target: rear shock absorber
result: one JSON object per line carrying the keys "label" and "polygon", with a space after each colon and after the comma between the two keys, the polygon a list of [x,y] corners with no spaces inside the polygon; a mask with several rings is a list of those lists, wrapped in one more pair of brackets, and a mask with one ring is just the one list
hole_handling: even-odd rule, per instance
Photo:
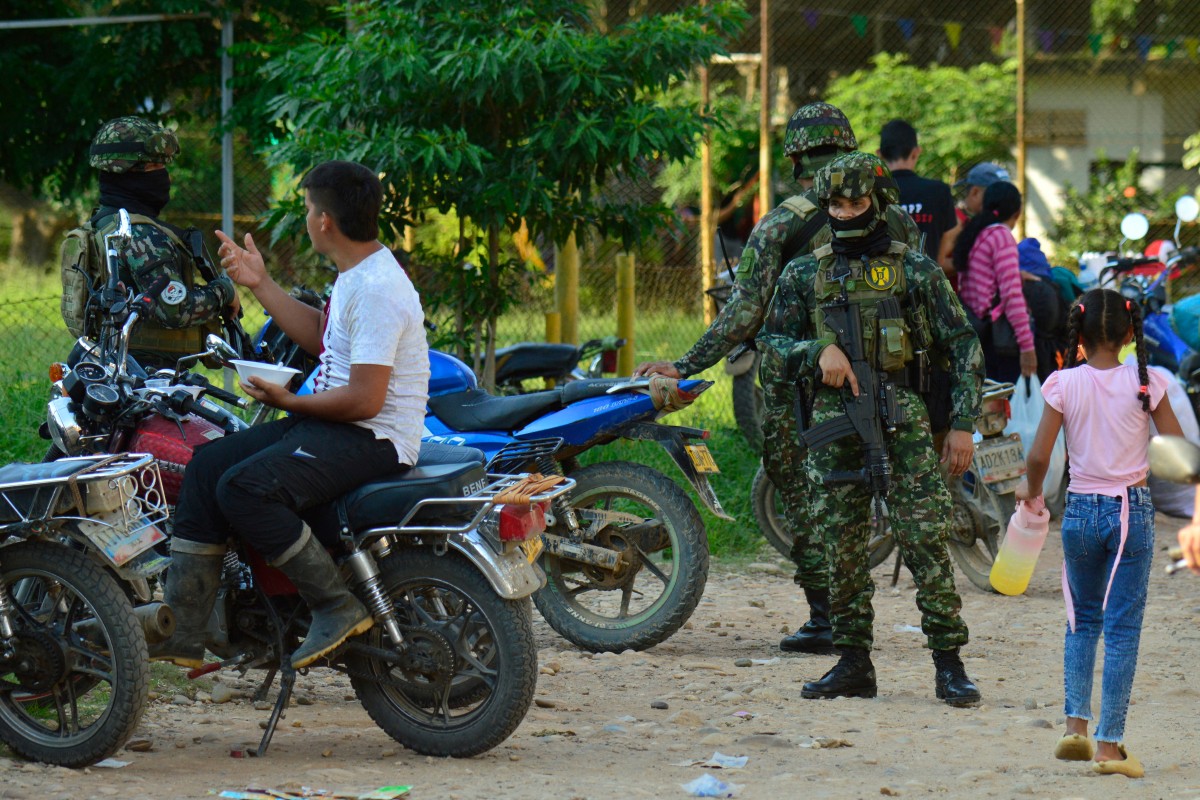
{"label": "rear shock absorber", "polygon": [[396,619],[393,606],[383,587],[378,566],[375,560],[369,552],[364,550],[356,550],[347,559],[354,577],[362,589],[363,598],[376,620],[381,623],[397,648],[405,643]]}
{"label": "rear shock absorber", "polygon": [[[578,542],[584,537],[576,515],[565,494],[560,495],[551,501],[551,508],[556,521],[561,520],[566,526],[570,537]],[[537,457],[536,462],[537,469],[544,475],[560,475],[564,474],[560,463],[555,460],[552,454],[548,453]]]}

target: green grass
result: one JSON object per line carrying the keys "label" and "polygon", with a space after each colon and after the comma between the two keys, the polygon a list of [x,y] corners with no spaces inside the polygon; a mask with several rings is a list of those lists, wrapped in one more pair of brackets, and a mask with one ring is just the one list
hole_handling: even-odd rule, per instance
{"label": "green grass", "polygon": [[[58,305],[59,283],[58,275],[0,267],[0,465],[16,461],[39,461],[48,444],[37,435],[50,389],[48,364],[65,358],[73,341],[62,323]],[[700,376],[716,383],[690,407],[665,417],[661,422],[710,429],[709,446],[722,472],[709,478],[726,511],[737,519],[733,522],[717,519],[704,508],[677,467],[663,449],[655,443],[619,441],[586,453],[581,461],[633,460],[660,470],[689,492],[704,517],[713,553],[726,555],[749,554],[757,551],[762,541],[750,511],[749,489],[759,461],[738,433],[732,414],[732,381],[718,365]],[[705,328],[700,313],[656,308],[639,314],[635,323],[637,361],[680,357]],[[542,339],[545,315],[537,308],[524,308],[504,316],[498,327],[501,344]],[[615,309],[586,315],[580,321],[580,339],[616,333]],[[244,324],[248,331],[256,330],[263,318],[260,306],[248,299]]]}

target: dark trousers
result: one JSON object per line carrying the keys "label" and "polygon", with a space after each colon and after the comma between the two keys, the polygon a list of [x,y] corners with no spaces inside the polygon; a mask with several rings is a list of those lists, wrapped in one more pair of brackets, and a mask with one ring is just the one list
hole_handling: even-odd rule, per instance
{"label": "dark trousers", "polygon": [[399,464],[395,447],[388,439],[376,439],[373,432],[360,426],[293,416],[255,427],[198,447],[186,469],[175,515],[174,536],[181,539],[219,545],[235,534],[271,562],[283,556],[300,539],[303,512],[329,502],[366,482],[398,474],[407,468]]}

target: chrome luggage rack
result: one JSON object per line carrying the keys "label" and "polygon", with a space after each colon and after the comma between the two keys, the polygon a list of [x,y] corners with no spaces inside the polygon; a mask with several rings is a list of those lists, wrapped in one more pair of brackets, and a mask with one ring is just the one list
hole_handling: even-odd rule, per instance
{"label": "chrome luggage rack", "polygon": [[[10,521],[0,522],[0,534],[24,536],[44,533],[50,520],[74,522],[77,530],[70,533],[87,538],[118,571],[131,570],[131,577],[145,576],[165,568],[167,561],[149,548],[166,537],[157,526],[167,520],[169,515],[157,462],[151,454],[125,453],[121,454],[66,458],[45,464],[22,465],[29,478],[0,482],[0,513]],[[79,469],[65,471],[75,464]]]}
{"label": "chrome luggage rack", "polygon": [[[428,534],[441,536],[464,533],[476,529],[487,513],[497,505],[495,498],[502,493],[514,487],[528,477],[529,473],[506,475],[488,473],[489,484],[471,494],[460,497],[438,497],[422,499],[415,504],[395,526],[372,528],[355,535],[354,539],[359,543],[381,535],[398,534],[413,535]],[[439,505],[457,505],[474,504],[480,506],[469,521],[456,525],[412,525],[407,524],[423,509]],[[577,483],[572,479],[565,478],[550,490],[530,497],[530,504],[550,501],[572,490]]]}

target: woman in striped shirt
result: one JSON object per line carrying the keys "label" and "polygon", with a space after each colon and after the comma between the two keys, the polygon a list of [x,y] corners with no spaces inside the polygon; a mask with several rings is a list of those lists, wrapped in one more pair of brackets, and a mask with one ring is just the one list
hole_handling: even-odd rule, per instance
{"label": "woman in striped shirt", "polygon": [[967,223],[955,243],[953,260],[958,277],[958,291],[963,305],[978,319],[994,323],[1002,317],[1012,326],[1020,354],[998,352],[989,334],[982,337],[987,377],[1001,381],[1014,381],[1018,375],[1029,376],[1035,374],[1037,364],[1032,327],[1023,293],[1017,245],[1012,231],[1021,214],[1022,198],[1017,186],[1005,181],[997,181],[986,188],[981,211]]}

